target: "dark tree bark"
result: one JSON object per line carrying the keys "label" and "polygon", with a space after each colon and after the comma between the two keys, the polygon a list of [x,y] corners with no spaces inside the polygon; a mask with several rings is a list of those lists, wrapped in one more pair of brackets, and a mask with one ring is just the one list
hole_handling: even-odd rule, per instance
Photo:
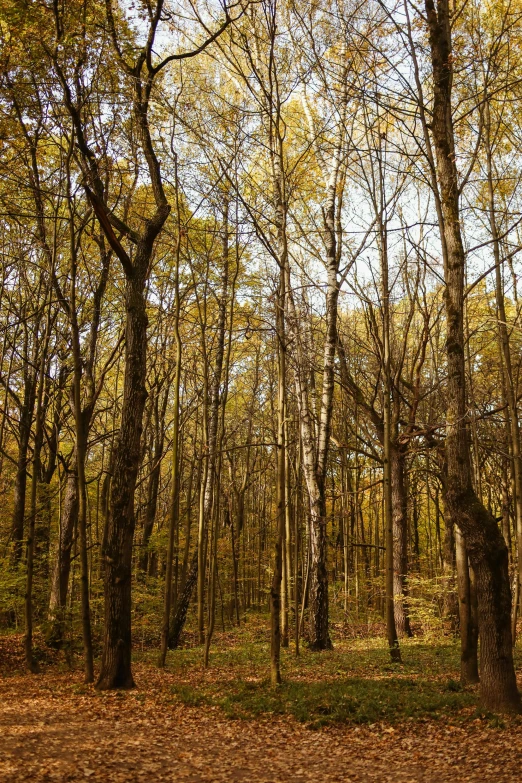
{"label": "dark tree bark", "polygon": [[49,646],[58,648],[62,645],[71,561],[71,553],[78,514],[78,484],[75,459],[73,457],[73,464],[68,468],[65,492],[61,514],[59,538],[52,576],[48,618],[49,625],[46,634],[46,641]]}
{"label": "dark tree bark", "polygon": [[[107,534],[102,554],[105,561],[104,577],[105,593],[105,618],[102,662],[100,674],[96,684],[98,689],[134,687],[134,681],[131,670],[131,584],[132,550],[135,524],[134,503],[135,485],[141,457],[142,422],[146,396],[147,321],[145,290],[145,275],[148,268],[156,232],[139,242],[135,265],[135,273],[127,278],[125,294],[126,304],[125,369],[123,398],[120,431],[114,447],[114,465],[111,485]],[[160,214],[161,226],[168,215],[168,206]]]}
{"label": "dark tree bark", "polygon": [[[194,474],[196,470],[196,464],[197,456],[194,454],[189,470],[189,474],[186,495],[185,526],[184,534],[185,538],[180,583],[180,593],[182,593],[184,588],[187,577],[189,565],[190,544],[192,524],[192,506],[193,494]],[[201,478],[201,460],[199,460],[196,476],[196,485],[199,485]],[[194,442],[196,441],[196,437],[194,437]]]}
{"label": "dark tree bark", "polygon": [[398,636],[412,636],[408,611],[407,588],[408,559],[407,554],[407,499],[405,485],[405,457],[396,444],[392,442],[391,453],[391,493],[393,540],[393,585],[395,620]]}
{"label": "dark tree bark", "polygon": [[[388,645],[392,662],[400,662],[401,658],[396,621],[397,608],[395,598],[396,564],[396,549],[394,545],[394,532],[395,523],[393,503],[392,470],[392,451],[394,422],[392,416],[392,387],[390,337],[390,295],[387,230],[381,209],[375,210],[379,229],[378,237],[381,265],[382,329],[383,333],[382,346],[383,403],[383,508],[385,535],[385,611]],[[376,554],[378,564],[379,550],[377,545]],[[396,490],[399,488],[396,481]]]}
{"label": "dark tree bark", "polygon": [[469,437],[467,416],[463,313],[464,309],[464,290],[465,256],[460,227],[459,192],[451,103],[453,74],[450,18],[448,0],[425,0],[433,77],[433,97],[432,134],[436,156],[436,171],[440,197],[441,235],[444,262],[446,323],[447,387],[447,418],[446,441],[447,481],[445,502],[451,517],[465,536],[470,562],[475,574],[479,612],[481,698],[485,707],[492,710],[519,711],[520,707],[512,654],[511,613],[511,593],[508,572],[508,554],[506,545],[494,518],[481,503],[472,486]]}
{"label": "dark tree bark", "polygon": [[14,556],[16,561],[20,561],[23,551],[24,529],[25,510],[26,506],[27,472],[30,459],[29,454],[29,446],[36,396],[36,373],[30,368],[28,358],[26,356],[26,366],[24,374],[24,395],[19,410],[19,447],[14,489],[12,525],[12,537],[14,545]]}
{"label": "dark tree bark", "polygon": [[26,665],[29,671],[38,672],[38,666],[33,654],[33,589],[34,567],[35,537],[35,527],[37,511],[37,497],[38,485],[41,478],[41,454],[44,436],[43,428],[44,424],[43,395],[45,384],[45,370],[50,337],[51,323],[51,311],[49,302],[47,320],[42,339],[41,356],[38,366],[35,370],[35,384],[38,389],[36,401],[34,442],[33,449],[31,487],[29,515],[27,527],[26,568],[25,611],[25,631],[24,644]]}
{"label": "dark tree bark", "polygon": [[[173,427],[172,454],[172,490],[169,521],[169,534],[165,577],[164,600],[164,612],[160,647],[159,666],[164,667],[168,648],[169,631],[173,598],[173,581],[172,577],[174,549],[178,549],[179,531],[179,513],[180,461],[179,457],[180,431],[179,423],[180,413],[180,394],[181,372],[182,346],[179,326],[180,322],[180,297],[179,282],[181,239],[181,224],[179,202],[179,193],[177,173],[177,159],[175,165],[176,206],[177,220],[177,232],[175,256],[175,299],[174,332],[176,349],[175,358],[176,362],[174,384]],[[161,422],[161,430],[165,430]],[[174,586],[177,590],[176,579]],[[178,597],[174,596],[174,603]]]}
{"label": "dark tree bark", "polygon": [[[51,525],[53,512],[52,507],[52,492],[51,483],[56,470],[57,462],[57,452],[63,414],[63,400],[65,387],[69,371],[67,363],[62,358],[57,384],[56,395],[54,401],[54,410],[50,427],[46,429],[45,439],[47,446],[47,460],[42,466],[42,472],[39,490],[40,494],[39,501],[39,512],[37,516],[36,543],[36,556],[40,558],[40,574],[46,580],[49,574]],[[46,370],[47,386],[51,383],[50,360]],[[48,409],[49,401],[48,399],[44,407]]]}
{"label": "dark tree bark", "polygon": [[153,529],[156,516],[161,470],[161,459],[163,454],[165,435],[165,417],[169,394],[169,385],[167,384],[160,409],[158,396],[154,402],[154,418],[155,422],[154,445],[152,452],[152,467],[148,482],[141,547],[142,549],[139,560],[139,569],[147,574],[150,558],[148,548]]}
{"label": "dark tree bark", "polygon": [[178,600],[176,611],[171,623],[169,631],[169,649],[176,649],[179,645],[182,632],[184,627],[191,598],[197,581],[198,569],[198,552],[196,548],[193,554],[192,560],[190,566],[184,585]]}

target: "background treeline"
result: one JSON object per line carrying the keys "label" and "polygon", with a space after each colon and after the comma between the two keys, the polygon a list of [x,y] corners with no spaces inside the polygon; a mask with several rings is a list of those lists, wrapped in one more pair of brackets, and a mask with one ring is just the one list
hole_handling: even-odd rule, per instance
{"label": "background treeline", "polygon": [[[477,629],[490,610],[502,632],[515,638],[522,558],[522,480],[519,431],[521,190],[522,6],[517,0],[424,3],[343,0],[314,2],[267,0],[218,8],[216,3],[98,3],[76,0],[52,4],[3,0],[0,4],[0,250],[2,285],[0,293],[0,622],[3,629],[26,629],[26,661],[33,666],[32,627],[40,628],[51,646],[83,644],[87,679],[93,679],[93,656],[104,642],[100,687],[130,685],[131,622],[135,643],[161,646],[160,662],[185,630],[209,652],[214,627],[240,624],[247,609],[272,610],[272,677],[279,679],[278,646],[305,640],[317,650],[329,647],[332,622],[346,634],[386,628],[393,658],[400,656],[400,636],[461,631],[463,680],[477,680]],[[456,468],[469,458],[470,471],[456,492]],[[460,330],[459,371],[447,359]],[[511,608],[504,586],[504,541],[507,546]],[[474,506],[457,514],[469,482]],[[456,457],[446,443],[447,423],[457,437]]]}

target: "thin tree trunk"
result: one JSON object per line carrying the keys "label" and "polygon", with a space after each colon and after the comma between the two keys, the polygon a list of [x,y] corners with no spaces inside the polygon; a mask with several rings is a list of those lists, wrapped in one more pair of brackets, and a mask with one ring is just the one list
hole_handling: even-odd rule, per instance
{"label": "thin tree trunk", "polygon": [[36,403],[34,445],[33,450],[30,504],[27,538],[25,613],[25,635],[24,639],[25,661],[28,670],[33,673],[39,670],[33,654],[33,580],[34,574],[35,528],[37,509],[37,490],[41,475],[41,452],[44,437],[42,407],[45,380],[44,373],[46,364],[47,352],[50,336],[50,309],[49,312],[41,350],[41,360],[38,367],[35,371],[35,385],[38,389]]}
{"label": "thin tree trunk", "polygon": [[[180,591],[182,594],[187,577],[189,563],[190,545],[191,530],[192,524],[192,497],[193,479],[196,462],[196,455],[195,453],[189,469],[189,474],[186,498],[185,537],[183,557],[180,584]],[[198,463],[197,483],[198,485],[201,477],[201,461]],[[196,441],[195,436],[193,441]]]}
{"label": "thin tree trunk", "polygon": [[182,590],[178,598],[178,602],[175,615],[171,624],[169,635],[169,649],[178,649],[181,636],[185,623],[191,597],[197,582],[198,572],[198,547],[194,551],[190,567]]}
{"label": "thin tree trunk", "polygon": [[211,539],[209,593],[209,597],[208,620],[205,637],[204,660],[204,667],[208,669],[209,663],[209,656],[211,643],[215,627],[216,599],[216,587],[218,579],[217,570],[218,566],[217,557],[218,536],[219,530],[220,502],[219,504],[220,490],[219,481],[218,479],[216,490],[216,497],[214,505],[213,514],[214,518],[211,533]]}
{"label": "thin tree trunk", "polygon": [[[401,656],[395,619],[396,611],[394,594],[395,580],[395,562],[393,497],[392,480],[393,461],[392,444],[392,398],[391,375],[390,334],[390,297],[388,273],[388,260],[386,227],[382,219],[382,208],[378,210],[379,244],[381,263],[382,309],[383,327],[383,374],[384,382],[383,397],[383,485],[386,572],[386,623],[388,643],[392,662],[401,662]],[[376,558],[379,556],[378,542],[376,540]],[[396,470],[401,469],[397,463]],[[399,481],[396,485],[397,492]]]}
{"label": "thin tree trunk", "polygon": [[[226,200],[223,215],[223,264],[218,316],[216,353],[208,404],[208,427],[206,419],[207,402],[204,406],[204,414],[203,431],[209,433],[206,437],[204,463],[200,494],[198,533],[198,544],[192,560],[185,584],[178,600],[178,604],[172,626],[172,631],[169,635],[169,646],[172,650],[178,646],[186,618],[194,585],[197,585],[197,623],[199,640],[202,645],[205,641],[204,626],[204,594],[206,551],[206,533],[212,509],[216,469],[218,427],[219,423],[220,395],[220,388],[222,380],[225,345],[225,337],[229,275],[229,251],[228,200]],[[205,390],[205,401],[208,394]]]}
{"label": "thin tree trunk", "polygon": [[[80,332],[77,315],[76,287],[77,283],[77,239],[75,235],[73,204],[71,193],[71,180],[69,175],[67,182],[67,189],[70,226],[70,266],[71,280],[70,321],[72,337],[72,348],[74,369],[73,392],[73,407],[75,422],[75,450],[78,486],[78,521],[80,564],[80,578],[82,633],[83,638],[85,683],[94,682],[94,670],[89,597],[89,586],[87,526],[87,489],[85,471],[85,465],[87,453],[87,434],[90,421],[90,410],[82,411],[82,361],[80,341]],[[70,152],[72,155],[72,138]]]}
{"label": "thin tree trunk", "polygon": [[[277,439],[276,462],[276,534],[274,568],[270,593],[271,638],[270,657],[271,683],[274,687],[281,682],[280,661],[281,635],[281,589],[283,573],[283,546],[286,510],[286,422],[285,388],[286,368],[285,319],[286,285],[286,244],[282,229],[284,218],[280,209],[280,238],[283,246],[279,289],[276,304],[277,376]],[[276,187],[281,188],[280,181]]]}
{"label": "thin tree trunk", "polygon": [[466,685],[479,682],[478,663],[478,636],[477,629],[473,621],[470,573],[467,550],[464,538],[458,527],[455,527],[456,559],[459,609],[459,624],[461,647],[461,683]]}
{"label": "thin tree trunk", "polygon": [[223,263],[221,279],[221,288],[219,300],[215,362],[209,392],[208,419],[207,464],[200,516],[200,520],[198,540],[198,626],[199,640],[202,645],[205,641],[204,626],[204,592],[207,531],[210,518],[211,519],[216,477],[216,466],[220,402],[220,388],[222,380],[225,345],[225,340],[229,271],[229,253],[228,198],[226,198],[223,213]]}
{"label": "thin tree trunk", "polygon": [[181,370],[182,348],[180,332],[180,302],[179,279],[181,243],[181,227],[178,180],[177,175],[177,158],[175,164],[176,207],[177,217],[177,232],[174,281],[175,291],[175,304],[174,332],[176,348],[175,361],[174,398],[172,452],[172,489],[170,509],[169,530],[164,596],[164,608],[159,660],[158,665],[164,668],[168,647],[170,618],[173,586],[172,579],[173,560],[176,537],[179,527],[179,487],[180,483],[179,446],[179,430]]}
{"label": "thin tree trunk", "polygon": [[[237,625],[240,626],[239,599],[239,551],[236,552],[236,540],[235,536],[233,515],[229,509],[230,519],[231,547],[233,570],[234,607],[235,609]],[[240,541],[238,541],[238,551],[240,546]],[[231,620],[232,618],[232,611],[231,613]]]}
{"label": "thin tree trunk", "polygon": [[24,527],[27,481],[27,473],[29,462],[28,452],[36,395],[36,373],[28,368],[28,364],[24,382],[24,396],[22,406],[19,412],[19,446],[14,488],[12,525],[12,537],[14,545],[14,557],[16,561],[20,561],[23,551]]}
{"label": "thin tree trunk", "polygon": [[412,636],[409,617],[407,594],[407,500],[405,488],[405,458],[394,442],[391,447],[391,494],[393,537],[393,586],[395,619],[398,637]]}
{"label": "thin tree trunk", "polygon": [[59,537],[54,567],[52,574],[48,619],[49,625],[46,636],[46,641],[49,646],[59,648],[63,640],[65,617],[71,561],[71,552],[78,515],[78,484],[75,455],[73,456],[72,463],[69,467],[66,476],[65,494],[61,511]]}
{"label": "thin tree trunk", "polygon": [[456,545],[455,540],[454,527],[446,511],[444,519],[445,526],[443,564],[444,584],[445,588],[444,609],[444,618],[449,622],[451,630],[456,634],[459,621],[459,603],[458,592],[455,588],[456,564]]}
{"label": "thin tree trunk", "polygon": [[155,402],[155,425],[156,429],[152,454],[152,466],[148,482],[141,546],[141,552],[139,560],[139,568],[145,575],[149,570],[149,544],[156,518],[161,471],[161,461],[163,453],[165,434],[165,416],[169,395],[169,387],[167,383],[160,411],[157,398]]}

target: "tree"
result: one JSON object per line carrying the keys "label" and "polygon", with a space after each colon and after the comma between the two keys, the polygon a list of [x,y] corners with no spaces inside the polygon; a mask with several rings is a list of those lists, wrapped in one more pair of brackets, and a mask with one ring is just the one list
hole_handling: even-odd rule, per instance
{"label": "tree", "polygon": [[454,156],[455,144],[452,115],[452,80],[453,72],[449,0],[426,0],[425,5],[428,23],[433,85],[432,133],[441,206],[441,240],[444,258],[445,302],[447,325],[446,349],[448,373],[446,447],[447,472],[446,503],[452,518],[465,535],[470,560],[476,576],[479,610],[481,695],[484,705],[490,709],[520,710],[520,697],[517,689],[512,656],[511,616],[511,594],[508,574],[507,547],[494,519],[477,497],[471,481],[469,433],[466,418],[466,389],[463,316],[465,256],[460,227],[458,174]]}

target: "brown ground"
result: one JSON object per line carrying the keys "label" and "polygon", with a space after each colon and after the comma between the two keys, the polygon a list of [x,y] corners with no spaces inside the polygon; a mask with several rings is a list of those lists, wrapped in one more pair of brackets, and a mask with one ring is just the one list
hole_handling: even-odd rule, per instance
{"label": "brown ground", "polygon": [[482,721],[456,726],[440,721],[411,723],[396,727],[336,727],[313,732],[290,718],[249,721],[226,719],[217,707],[192,708],[174,703],[168,687],[174,675],[138,664],[135,669],[141,688],[128,693],[95,694],[93,690],[82,685],[81,674],[51,671],[38,675],[13,675],[0,679],[0,781],[91,781],[129,783],[136,781],[193,781],[243,781],[252,783],[361,781],[453,783],[468,781],[486,783],[522,782],[522,728],[520,724],[501,729],[488,728]]}

